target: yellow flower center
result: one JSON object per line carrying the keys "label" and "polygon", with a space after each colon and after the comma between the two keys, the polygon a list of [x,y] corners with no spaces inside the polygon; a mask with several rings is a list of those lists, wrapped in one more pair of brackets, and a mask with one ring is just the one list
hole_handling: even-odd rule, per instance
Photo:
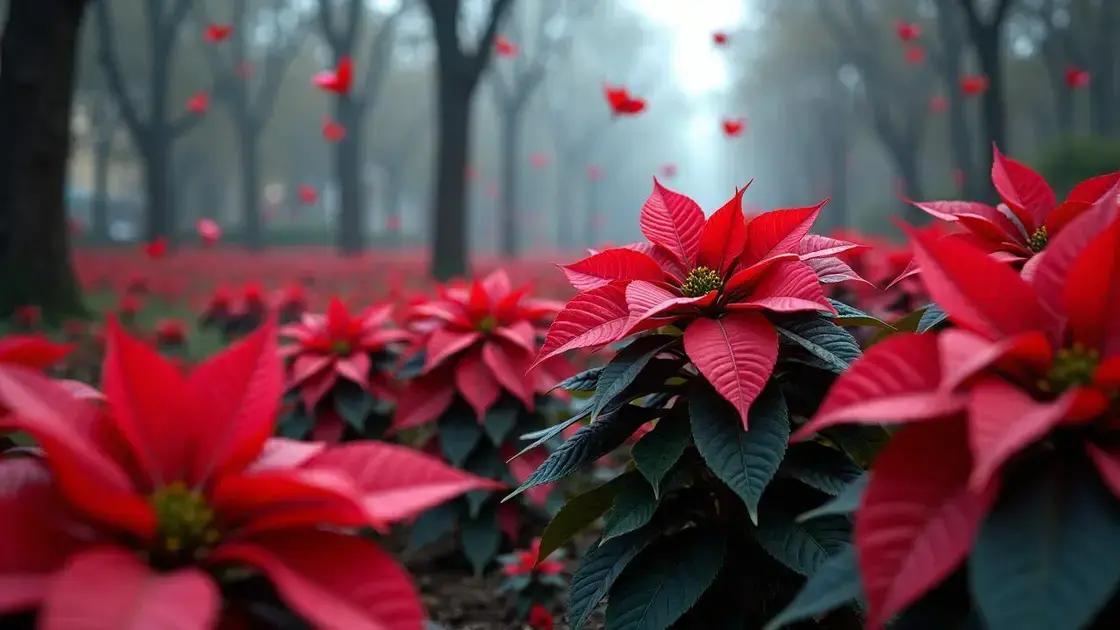
{"label": "yellow flower center", "polygon": [[219,541],[221,534],[216,525],[214,512],[200,492],[189,488],[180,480],[158,489],[149,496],[149,502],[155,511],[157,519],[157,534],[152,552],[153,560],[161,564],[173,565],[187,563],[195,559],[199,553],[211,548]]}
{"label": "yellow flower center", "polygon": [[1080,344],[1075,343],[1072,347],[1059,350],[1045,378],[1040,384],[1040,388],[1048,392],[1059,394],[1072,387],[1091,383],[1100,360],[1099,350],[1086,348]]}
{"label": "yellow flower center", "polygon": [[701,266],[695,268],[689,273],[681,287],[682,293],[688,297],[700,297],[714,290],[719,290],[722,286],[722,281],[719,274],[715,271],[707,267]]}
{"label": "yellow flower center", "polygon": [[338,356],[348,356],[352,350],[352,346],[348,340],[341,339],[339,340],[335,340],[331,342],[331,351]]}
{"label": "yellow flower center", "polygon": [[1038,253],[1042,251],[1046,246],[1048,242],[1048,231],[1046,226],[1040,226],[1028,239],[1028,245],[1032,252]]}

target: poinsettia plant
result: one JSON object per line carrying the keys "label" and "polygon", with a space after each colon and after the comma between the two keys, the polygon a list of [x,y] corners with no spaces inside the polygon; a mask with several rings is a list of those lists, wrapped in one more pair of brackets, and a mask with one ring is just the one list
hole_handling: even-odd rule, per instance
{"label": "poinsettia plant", "polygon": [[[1057,237],[1073,220],[1093,207],[1111,190],[1115,195],[1115,187],[1120,178],[1120,170],[1085,180],[1074,187],[1060,204],[1053,190],[1043,177],[1027,165],[1003,155],[997,147],[993,147],[994,160],[991,170],[991,180],[1002,203],[994,206],[985,203],[965,201],[936,201],[914,202],[915,206],[934,217],[961,226],[963,237],[1000,260],[1024,267],[1025,273],[1029,276],[1049,242]],[[913,265],[908,274],[917,273]]]}
{"label": "poinsettia plant", "polygon": [[[547,394],[568,369],[563,357],[555,356],[535,371],[529,372],[537,345],[560,304],[532,297],[532,286],[514,288],[506,271],[499,269],[483,278],[439,288],[437,297],[412,304],[406,314],[405,325],[412,335],[401,377],[406,379],[393,419],[393,430],[402,431],[434,423],[436,428],[428,447],[443,454],[449,463],[482,476],[511,483],[524,482],[533,468],[532,459],[507,462],[515,453],[516,436],[544,428],[563,406],[557,396]],[[500,549],[503,532],[516,544],[521,521],[531,514],[512,505],[500,506],[496,493],[473,493],[425,514],[414,526],[414,545],[421,546],[457,531],[462,551],[477,573],[490,564]],[[544,508],[551,488],[547,486],[527,495],[523,508]]]}
{"label": "poinsettia plant", "polygon": [[398,359],[394,346],[408,337],[405,331],[386,325],[391,322],[392,306],[387,304],[370,306],[358,315],[351,315],[344,303],[336,297],[331,299],[325,314],[304,314],[299,322],[282,327],[281,334],[292,342],[281,349],[281,354],[289,359],[288,382],[291,410],[280,423],[281,435],[293,438],[302,438],[309,434],[336,441],[345,435],[353,437],[380,437],[388,427],[392,404],[396,395],[392,371]]}
{"label": "poinsettia plant", "polygon": [[338,447],[271,437],[284,381],[272,323],[184,375],[160,355],[110,321],[103,384],[105,403],[81,396],[32,369],[12,364],[0,368],[0,429],[22,431],[34,438],[38,448],[6,453],[0,461],[0,615],[15,626],[34,617],[47,630],[78,627],[202,629],[241,623],[250,627],[309,624],[317,627],[421,629],[425,615],[409,575],[368,536],[465,491],[494,489],[495,482],[459,471],[419,452],[378,442],[355,442]]}
{"label": "poinsettia plant", "polygon": [[530,626],[537,627],[543,623],[533,617],[542,617],[539,611],[542,607],[547,614],[548,609],[554,607],[561,591],[567,584],[562,576],[565,566],[562,560],[563,550],[557,550],[548,558],[541,558],[540,553],[541,539],[534,538],[528,549],[516,550],[512,553],[499,556],[505,578],[502,583],[501,590],[512,594],[515,599],[514,606],[517,617],[526,621]]}
{"label": "poinsettia plant", "polygon": [[1052,238],[1030,274],[1023,274],[968,241],[916,233],[912,241],[924,284],[949,319],[940,330],[923,334],[898,334],[874,346],[839,378],[811,422],[799,430],[795,442],[846,424],[886,423],[902,425],[873,465],[865,491],[858,488],[834,511],[855,512],[854,553],[820,571],[784,618],[796,620],[864,594],[869,627],[879,628],[896,618],[934,620],[937,627],[958,627],[972,620],[997,630],[1028,627],[1115,627],[1120,617],[1120,413],[1120,185],[1114,187]]}
{"label": "poinsettia plant", "polygon": [[546,555],[601,518],[604,528],[572,578],[568,612],[574,628],[581,627],[605,596],[607,628],[743,627],[764,617],[795,592],[802,578],[847,544],[849,522],[844,516],[805,527],[794,516],[821,504],[862,472],[856,461],[869,452],[878,429],[837,431],[831,444],[788,445],[792,422],[813,413],[830,381],[861,353],[858,344],[841,325],[874,320],[850,307],[826,299],[822,283],[855,276],[836,256],[857,245],[808,233],[823,205],[769,211],[746,220],[741,207],[742,190],[708,218],[694,201],[657,183],[642,209],[639,226],[649,242],[602,251],[563,268],[580,292],[557,316],[540,351],[538,362],[570,349],[625,344],[609,362],[565,380],[563,388],[591,393],[586,404],[576,415],[541,434],[525,449],[528,453],[577,423],[588,421],[550,455],[513,495],[563,478],[623,444],[635,433],[645,432],[630,450],[633,466],[607,482],[569,500],[543,533],[540,554]]}

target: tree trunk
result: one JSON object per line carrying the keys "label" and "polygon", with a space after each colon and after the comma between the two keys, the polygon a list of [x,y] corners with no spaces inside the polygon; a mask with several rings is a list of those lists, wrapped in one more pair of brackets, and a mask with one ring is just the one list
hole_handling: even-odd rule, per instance
{"label": "tree trunk", "polygon": [[148,134],[143,146],[145,187],[146,193],[146,218],[145,235],[147,240],[151,241],[163,236],[174,242],[176,238],[174,201],[169,180],[170,152],[167,131],[155,131]]}
{"label": "tree trunk", "polygon": [[519,158],[519,136],[520,120],[522,108],[515,104],[504,111],[501,129],[501,162],[502,184],[501,198],[499,202],[500,212],[500,253],[507,258],[515,258],[519,252],[520,228],[518,213],[519,189],[517,177],[518,171],[517,166]]}
{"label": "tree trunk", "polygon": [[600,181],[588,181],[585,190],[585,224],[584,245],[588,247],[593,247],[599,244],[601,236],[600,233],[599,201],[600,193]]}
{"label": "tree trunk", "polygon": [[998,146],[1002,153],[1010,153],[1006,128],[1006,110],[1000,40],[1001,27],[987,29],[986,35],[975,42],[981,68],[989,80],[989,87],[983,98],[983,116],[989,155],[993,146]]}
{"label": "tree trunk", "polygon": [[[573,213],[574,209],[572,201],[573,197],[573,190],[579,181],[574,175],[575,170],[572,159],[566,155],[560,154],[557,159],[558,179],[556,214],[555,218],[556,224],[557,248],[562,251],[568,251],[575,248],[576,232],[577,227]],[[588,181],[586,185],[591,185]]]}
{"label": "tree trunk", "polygon": [[243,244],[251,250],[260,249],[263,245],[260,208],[260,182],[259,137],[251,123],[247,122],[241,126],[239,150],[241,177]]}
{"label": "tree trunk", "polygon": [[0,260],[0,312],[5,313],[22,304],[38,304],[50,320],[84,311],[70,262],[69,235],[65,198],[75,60],[81,19],[86,5],[83,0],[43,0],[36,2],[9,1],[7,21],[0,47]]}
{"label": "tree trunk", "polygon": [[100,243],[106,243],[110,241],[109,228],[109,175],[112,145],[112,134],[106,134],[97,138],[94,148],[93,157],[93,162],[94,177],[91,216],[91,236],[94,241]]}
{"label": "tree trunk", "polygon": [[386,197],[385,230],[389,237],[390,242],[396,245],[400,245],[402,229],[402,214],[401,210],[403,181],[403,167],[395,164],[386,171],[385,193]]}
{"label": "tree trunk", "polygon": [[335,171],[340,190],[340,202],[338,218],[337,248],[344,254],[353,254],[361,252],[365,244],[365,226],[364,185],[362,177],[362,140],[361,117],[353,100],[348,96],[339,96],[336,101],[336,119],[346,130],[345,136],[335,147]]}
{"label": "tree trunk", "polygon": [[1120,24],[1120,5],[1114,0],[1103,0],[1101,3],[1094,55],[1096,70],[1090,85],[1091,121],[1094,134],[1100,136],[1111,136],[1116,133],[1117,111],[1120,107],[1116,100],[1117,64],[1115,33]]}
{"label": "tree trunk", "polygon": [[[469,150],[469,124],[471,97],[469,85],[453,76],[442,76],[439,81],[438,109],[439,123],[439,138],[437,152],[437,170],[436,193],[432,210],[433,250],[432,273],[439,281],[466,274],[468,268],[467,253],[468,242],[465,169]],[[441,67],[441,73],[447,70]]]}

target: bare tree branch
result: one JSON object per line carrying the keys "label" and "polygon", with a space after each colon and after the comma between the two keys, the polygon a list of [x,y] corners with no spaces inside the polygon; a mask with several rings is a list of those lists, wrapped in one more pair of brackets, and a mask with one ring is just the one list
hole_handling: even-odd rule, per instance
{"label": "bare tree branch", "polygon": [[118,104],[119,111],[135,140],[139,141],[147,133],[147,126],[141,121],[138,111],[129,94],[122,75],[120,65],[113,38],[111,18],[109,11],[109,3],[104,1],[96,1],[100,64],[110,87]]}

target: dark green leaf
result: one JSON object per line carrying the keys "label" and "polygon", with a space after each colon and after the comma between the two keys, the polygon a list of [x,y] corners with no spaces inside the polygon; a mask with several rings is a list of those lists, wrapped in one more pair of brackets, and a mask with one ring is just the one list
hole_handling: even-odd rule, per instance
{"label": "dark green leaf", "polygon": [[1085,466],[1064,462],[1050,466],[1006,492],[986,518],[972,550],[970,561],[970,582],[973,596],[988,627],[994,630],[1025,630],[1087,627],[1115,592],[1120,581],[1120,504],[1099,482],[1096,473]]}
{"label": "dark green leaf", "polygon": [[880,426],[864,425],[841,425],[826,429],[823,434],[834,443],[859,465],[868,467],[889,440],[890,434],[886,429]]}
{"label": "dark green leaf", "polygon": [[688,421],[679,417],[665,417],[657,422],[654,428],[640,439],[633,447],[631,453],[637,469],[649,482],[653,489],[655,496],[660,496],[660,483],[665,475],[677,461],[689,443],[690,434]]}
{"label": "dark green leaf", "polygon": [[816,508],[808,511],[798,516],[798,521],[804,521],[827,515],[844,515],[853,514],[858,508],[869,479],[868,475],[864,473],[845,486],[836,497]]}
{"label": "dark green leaf", "polygon": [[785,319],[776,327],[785,346],[795,345],[806,351],[807,356],[795,359],[821,369],[837,373],[843,373],[861,353],[858,343],[852,335],[825,316],[814,315]]}
{"label": "dark green leaf", "polygon": [[415,550],[424,547],[449,534],[454,530],[461,502],[451,501],[425,511],[414,521],[409,530],[409,547]]}
{"label": "dark green leaf", "polygon": [[918,322],[916,331],[920,333],[929,331],[944,323],[948,319],[948,315],[935,303],[931,303],[923,312]]}
{"label": "dark green leaf", "polygon": [[404,380],[410,379],[420,375],[422,373],[424,365],[426,361],[426,351],[421,351],[409,357],[401,367],[397,375],[399,379]]}
{"label": "dark green leaf", "polygon": [[470,562],[475,573],[480,574],[493,559],[499,548],[501,537],[501,532],[498,526],[495,506],[492,504],[480,511],[477,517],[470,517],[462,519],[460,531],[462,549],[464,554]]}
{"label": "dark green leaf", "polygon": [[[493,479],[507,483],[511,481],[508,470],[497,449],[483,440],[479,447],[475,448],[466,461],[463,467],[467,471],[486,478]],[[493,490],[474,490],[464,494],[469,510],[469,514],[473,517],[478,515],[482,505],[497,495]]]}
{"label": "dark green leaf", "polygon": [[603,369],[599,376],[591,404],[592,408],[591,418],[593,422],[607,405],[626,392],[654,357],[671,344],[678,341],[679,337],[660,335],[651,335],[636,340],[621,350]]}
{"label": "dark green leaf", "polygon": [[617,478],[611,481],[568,500],[546,527],[542,534],[539,553],[541,558],[545,558],[581,531],[593,524],[596,520],[610,509],[618,488]]}
{"label": "dark green leaf", "polygon": [[607,540],[628,533],[646,525],[654,515],[658,503],[649,484],[642,476],[635,472],[623,474],[618,480],[617,489],[613,504],[605,519],[602,539]]}
{"label": "dark green leaf", "polygon": [[642,552],[619,578],[611,591],[606,614],[607,626],[613,630],[663,630],[669,627],[694,605],[715,578],[723,564],[726,541],[719,535],[709,530],[691,529],[664,540]]}
{"label": "dark green leaf", "polygon": [[334,408],[343,421],[358,431],[363,431],[366,418],[373,409],[373,400],[365,391],[353,384],[341,381],[335,387],[333,393]]}
{"label": "dark green leaf", "polygon": [[779,474],[796,479],[807,485],[832,496],[836,496],[849,484],[863,474],[863,470],[853,462],[843,453],[818,443],[811,442],[792,446],[783,461]]}
{"label": "dark green leaf", "polygon": [[570,426],[578,422],[587,417],[590,413],[590,407],[587,407],[569,418],[551,427],[518,436],[523,440],[533,440],[530,444],[522,448],[514,457],[518,457],[529,451],[541,446],[561,433]]}
{"label": "dark green leaf", "polygon": [[804,586],[787,607],[766,624],[765,630],[775,630],[792,623],[815,618],[861,597],[862,591],[855,551],[850,545],[824,561],[813,575],[809,577]]}
{"label": "dark green leaf", "polygon": [[659,533],[652,528],[645,528],[592,547],[586,554],[572,578],[569,594],[569,615],[573,630],[579,630],[632,559],[654,540]]}
{"label": "dark green leaf", "polygon": [[615,413],[600,416],[595,422],[583,427],[553,452],[522,485],[503,500],[507,500],[534,486],[555,481],[570,474],[586,464],[592,462],[620,445],[640,426],[651,419],[651,414],[661,411],[627,405]]}
{"label": "dark green leaf", "polygon": [[491,442],[496,446],[500,446],[507,438],[517,422],[521,411],[519,405],[507,404],[498,404],[489,409],[485,417],[484,428]]}
{"label": "dark green leaf", "polygon": [[482,436],[482,429],[474,417],[473,412],[468,412],[456,404],[448,412],[443,414],[438,420],[439,440],[442,451],[449,462],[454,466],[462,467],[467,458],[478,443]]}
{"label": "dark green leaf", "polygon": [[598,367],[586,370],[566,379],[552,389],[562,389],[568,391],[593,391],[598,383],[600,375],[604,368]]}
{"label": "dark green leaf", "polygon": [[691,392],[690,413],[693,437],[698,450],[713,472],[744,501],[753,520],[757,522],[758,503],[766,487],[775,474],[786,451],[790,430],[787,408],[783,397],[776,387],[767,387],[751,406],[748,419],[749,429],[744,432],[733,407],[705,382]]}
{"label": "dark green leaf", "polygon": [[863,311],[845,303],[830,298],[829,301],[837,311],[837,315],[833,319],[838,325],[846,327],[859,326],[873,326],[887,330],[894,331],[894,327],[890,324]]}
{"label": "dark green leaf", "polygon": [[759,545],[780,562],[801,575],[810,575],[816,572],[825,559],[847,547],[851,540],[851,523],[845,516],[828,516],[805,522],[797,522],[793,516],[778,508],[768,506],[761,515],[756,534]]}
{"label": "dark green leaf", "polygon": [[295,406],[279,423],[278,427],[280,436],[292,439],[302,439],[310,432],[314,425],[314,418],[300,405]]}

